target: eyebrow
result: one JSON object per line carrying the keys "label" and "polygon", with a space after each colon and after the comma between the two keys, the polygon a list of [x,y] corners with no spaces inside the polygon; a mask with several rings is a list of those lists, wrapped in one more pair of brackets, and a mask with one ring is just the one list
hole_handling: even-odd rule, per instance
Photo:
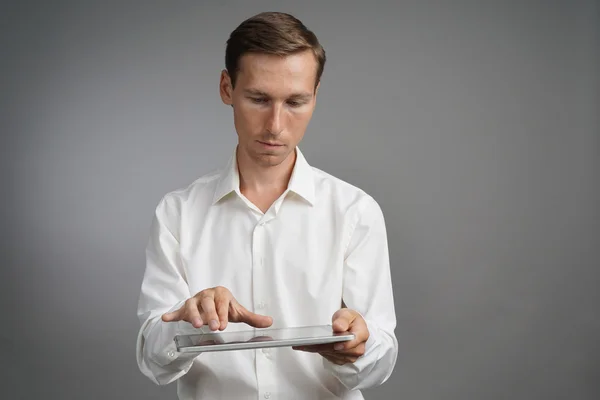
{"label": "eyebrow", "polygon": [[[307,100],[311,98],[313,94],[305,92],[300,92],[302,93],[296,93],[292,94],[289,98],[291,99],[300,100]],[[264,92],[256,89],[246,89],[245,88],[244,93],[254,96],[258,96],[270,98],[271,96]]]}

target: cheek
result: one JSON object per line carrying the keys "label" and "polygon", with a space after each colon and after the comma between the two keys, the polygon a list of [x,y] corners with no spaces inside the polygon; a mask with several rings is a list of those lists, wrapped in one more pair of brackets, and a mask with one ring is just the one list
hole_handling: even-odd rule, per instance
{"label": "cheek", "polygon": [[291,112],[288,118],[290,124],[293,128],[294,132],[302,133],[307,126],[310,120],[312,115],[312,111],[306,111],[304,112]]}
{"label": "cheek", "polygon": [[241,107],[234,109],[234,122],[238,133],[248,136],[260,129],[261,122],[261,118],[260,114],[255,110],[250,110],[246,107],[247,108]]}

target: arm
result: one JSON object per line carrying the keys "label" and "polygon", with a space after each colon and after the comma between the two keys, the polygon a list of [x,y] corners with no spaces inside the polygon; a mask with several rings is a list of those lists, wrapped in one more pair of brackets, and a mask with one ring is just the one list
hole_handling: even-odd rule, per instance
{"label": "arm", "polygon": [[163,198],[157,207],[151,226],[150,235],[146,250],[146,267],[141,287],[138,306],[138,315],[141,325],[137,338],[136,355],[138,366],[141,372],[155,383],[163,385],[173,382],[188,371],[197,355],[187,354],[183,355],[177,352],[173,339],[175,335],[185,330],[190,325],[185,322],[164,322],[161,318],[164,313],[178,309],[190,296],[179,254],[179,211],[177,206],[169,202],[167,198]]}
{"label": "arm", "polygon": [[142,324],[137,339],[137,361],[141,372],[157,384],[165,385],[174,381],[189,371],[197,354],[178,353],[173,339],[177,333],[197,333],[200,328],[204,332],[224,330],[230,322],[238,323],[242,322],[257,328],[265,328],[272,325],[272,317],[252,313],[238,303],[229,290],[223,287],[207,288],[194,295],[189,290],[179,252],[179,220],[180,212],[176,204],[170,203],[166,197],[158,206],[152,223],[150,237],[146,252],[146,268],[142,285],[138,308],[138,316]]}
{"label": "arm", "polygon": [[396,320],[391,280],[386,229],[382,210],[372,197],[366,197],[362,205],[346,251],[344,270],[343,303],[350,309],[360,314],[368,329],[368,338],[366,342],[364,354],[353,363],[338,365],[324,358],[325,367],[329,370],[349,389],[364,389],[377,386],[385,382],[392,373],[397,357],[398,345],[394,330],[396,326]]}

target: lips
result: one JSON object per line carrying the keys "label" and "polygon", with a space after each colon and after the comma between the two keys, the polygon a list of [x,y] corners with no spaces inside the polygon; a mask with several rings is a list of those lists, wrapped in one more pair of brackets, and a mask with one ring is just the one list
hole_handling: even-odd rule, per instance
{"label": "lips", "polygon": [[267,146],[276,147],[280,147],[284,145],[279,143],[275,143],[259,141],[259,143],[260,143]]}

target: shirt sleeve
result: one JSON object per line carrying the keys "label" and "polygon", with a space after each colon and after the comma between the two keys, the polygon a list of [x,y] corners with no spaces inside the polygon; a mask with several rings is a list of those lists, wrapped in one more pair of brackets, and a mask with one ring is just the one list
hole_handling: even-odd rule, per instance
{"label": "shirt sleeve", "polygon": [[343,282],[343,301],[347,307],[360,313],[366,322],[369,332],[369,337],[366,343],[365,354],[355,362],[339,366],[323,358],[324,365],[349,390],[365,389],[381,385],[390,377],[397,359],[398,343],[395,334],[396,320],[391,278],[386,228],[383,214],[377,202],[368,195],[364,201],[355,223],[345,255]]}
{"label": "shirt sleeve", "polygon": [[164,313],[175,310],[183,305],[190,295],[179,253],[179,210],[177,204],[165,196],[157,207],[152,222],[146,250],[146,265],[138,303],[138,315],[141,325],[137,338],[136,355],[138,366],[141,372],[156,384],[167,385],[188,372],[197,354],[179,353],[176,348],[174,340],[175,335],[189,331],[191,325],[186,322],[163,322],[161,318]]}

